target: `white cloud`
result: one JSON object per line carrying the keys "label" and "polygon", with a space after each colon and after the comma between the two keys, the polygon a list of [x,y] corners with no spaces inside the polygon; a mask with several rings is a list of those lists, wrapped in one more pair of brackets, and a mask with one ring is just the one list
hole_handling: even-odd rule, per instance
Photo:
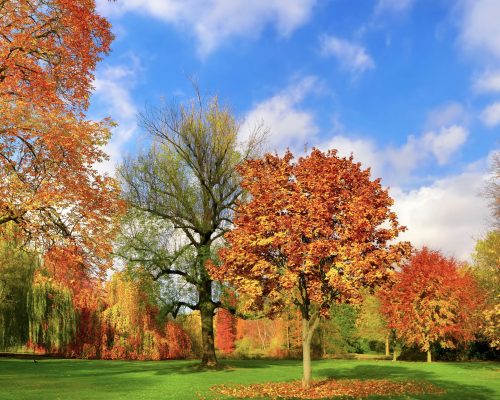
{"label": "white cloud", "polygon": [[[406,190],[397,184],[405,183],[407,179],[398,179],[399,169],[407,163],[407,168],[412,169],[431,154],[438,150],[446,138],[452,136],[451,142],[458,142],[453,139],[454,135],[462,137],[462,128],[453,126],[435,135],[427,150],[420,147],[424,141],[429,140],[427,134],[420,137],[409,136],[406,144],[398,148],[379,149],[370,139],[354,139],[344,136],[336,136],[323,148],[337,148],[341,156],[346,156],[353,152],[356,161],[361,161],[364,167],[372,166],[372,177],[382,177],[384,185],[395,185],[389,190],[395,201],[394,208],[402,225],[406,225],[409,230],[400,236],[400,240],[410,240],[415,247],[426,245],[462,260],[469,260],[476,240],[481,237],[489,229],[489,214],[488,201],[480,196],[488,175],[480,171],[485,168],[485,161],[481,160],[473,164],[463,173],[446,177],[414,189]],[[446,153],[450,149],[446,148],[438,154]],[[398,156],[396,162],[389,159]],[[419,151],[426,153],[423,157]]]}
{"label": "white cloud", "polygon": [[431,111],[427,119],[427,129],[420,135],[408,135],[405,143],[395,146],[390,144],[380,148],[373,140],[357,135],[347,134],[339,121],[335,119],[331,137],[327,138],[318,136],[319,130],[313,112],[302,108],[301,104],[305,97],[314,93],[320,85],[315,77],[310,76],[300,80],[273,96],[256,104],[246,115],[244,123],[240,131],[240,139],[245,141],[255,126],[262,124],[271,130],[268,139],[268,149],[280,152],[289,147],[297,155],[303,154],[306,144],[309,149],[314,146],[323,150],[338,149],[340,156],[348,156],[352,153],[355,160],[362,163],[363,168],[371,168],[373,176],[383,176],[386,184],[397,185],[408,180],[416,170],[426,167],[433,162],[441,166],[448,164],[466,142],[469,133],[465,126],[458,123],[467,121],[463,107],[458,103],[447,103]]}
{"label": "white cloud", "polygon": [[499,125],[500,123],[500,101],[493,103],[485,108],[482,112],[480,117],[482,121],[485,125],[489,127],[493,127]]}
{"label": "white cloud", "polygon": [[436,181],[430,185],[406,192],[397,188],[391,189],[391,194],[395,199],[394,209],[398,216],[401,224],[407,226],[408,230],[401,236],[401,240],[410,240],[412,244],[418,247],[426,245],[434,249],[441,250],[447,254],[463,260],[469,259],[476,240],[482,236],[488,229],[489,208],[487,200],[481,197],[480,193],[485,181],[485,175],[478,172],[467,172],[462,174],[448,177]]}
{"label": "white cloud", "polygon": [[473,84],[474,91],[481,93],[488,92],[500,92],[500,70],[490,71],[492,70],[488,70],[483,72],[480,76],[476,78]]}
{"label": "white cloud", "polygon": [[364,47],[352,42],[332,36],[325,35],[320,38],[320,47],[321,54],[325,57],[333,56],[337,59],[342,67],[353,73],[358,74],[375,68],[375,63]]}
{"label": "white cloud", "polygon": [[425,125],[427,129],[431,130],[435,129],[439,129],[448,126],[456,124],[464,124],[467,122],[468,118],[467,112],[461,104],[457,102],[447,102],[436,107],[429,112],[427,116]]}
{"label": "white cloud", "polygon": [[100,100],[107,103],[108,108],[117,119],[125,120],[135,119],[137,111],[128,88],[124,85],[124,81],[129,79],[134,75],[134,71],[123,66],[116,67],[107,67],[100,75],[99,73],[93,83],[95,89],[94,94],[98,96]]}
{"label": "white cloud", "polygon": [[484,53],[497,59],[500,59],[500,5],[498,0],[462,0],[463,18],[461,24],[461,41],[464,47],[467,51]]}
{"label": "white cloud", "polygon": [[111,15],[132,11],[150,15],[194,34],[198,43],[198,51],[201,56],[206,56],[220,46],[222,42],[234,37],[240,37],[251,38],[256,37],[269,25],[274,25],[279,35],[286,37],[309,20],[316,0],[216,0],[121,0],[116,3],[110,3],[106,0],[98,0],[99,10],[105,15]]}
{"label": "white cloud", "polygon": [[458,150],[463,146],[468,136],[468,132],[463,126],[453,125],[448,127],[443,127],[437,131],[429,131],[419,136],[409,135],[405,143],[399,146],[380,147],[370,139],[366,138],[350,136],[343,134],[338,134],[316,145],[322,150],[337,149],[341,156],[348,156],[352,153],[355,161],[361,161],[363,168],[371,168],[373,176],[384,178],[384,184],[397,185],[408,181],[414,171],[425,166],[434,160],[439,165],[447,165]]}
{"label": "white cloud", "polygon": [[403,179],[407,179],[411,173],[421,165],[427,164],[430,158],[435,159],[439,165],[444,165],[448,163],[452,157],[465,143],[468,136],[468,131],[463,126],[453,125],[448,127],[443,127],[438,131],[429,131],[420,136],[409,135],[405,144],[401,146],[397,147],[390,146],[383,152],[383,156],[389,166],[386,170],[394,182]]}
{"label": "white cloud", "polygon": [[375,14],[380,14],[384,12],[401,13],[408,11],[414,5],[414,0],[379,0],[375,7]]}
{"label": "white cloud", "polygon": [[245,121],[240,130],[240,136],[242,140],[247,139],[249,134],[256,125],[263,123],[265,127],[270,128],[270,133],[268,137],[268,144],[271,149],[280,151],[289,147],[295,152],[301,151],[307,143],[310,147],[315,140],[318,130],[312,113],[298,108],[305,96],[312,93],[315,89],[318,83],[315,77],[310,76],[304,78],[270,98],[255,105],[253,109],[248,112],[245,117]]}
{"label": "white cloud", "polygon": [[387,174],[391,182],[396,182],[407,179],[411,172],[418,167],[419,163],[426,159],[429,156],[428,149],[422,146],[421,138],[418,138],[413,135],[408,135],[405,143],[400,146],[389,146],[381,153],[387,165],[386,170],[391,171]]}
{"label": "white cloud", "polygon": [[431,132],[427,132],[422,138],[422,144],[426,149],[432,153],[438,162],[439,165],[443,165],[447,164],[453,154],[462,147],[462,146],[466,141],[468,135],[468,131],[461,126],[453,125],[453,126],[442,128],[439,133]]}
{"label": "white cloud", "polygon": [[118,127],[112,129],[112,140],[106,145],[105,150],[111,159],[102,163],[98,167],[99,172],[114,175],[116,166],[121,162],[123,157],[124,147],[131,139],[137,130],[137,108],[132,98],[131,93],[135,78],[140,66],[136,58],[132,57],[131,63],[127,65],[111,66],[105,66],[102,70],[98,72],[93,84],[95,89],[92,103],[97,105],[100,114],[111,117],[113,121],[118,122]]}

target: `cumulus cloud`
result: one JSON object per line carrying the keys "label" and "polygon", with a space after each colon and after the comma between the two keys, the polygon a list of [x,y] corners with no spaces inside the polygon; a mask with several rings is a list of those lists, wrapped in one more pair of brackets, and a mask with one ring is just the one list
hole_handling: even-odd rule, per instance
{"label": "cumulus cloud", "polygon": [[131,95],[124,83],[133,77],[135,72],[133,68],[122,66],[107,66],[103,71],[99,73],[93,83],[94,89],[94,93],[100,101],[107,103],[108,109],[118,118],[125,120],[135,119],[137,112],[136,106],[133,102]]}
{"label": "cumulus cloud", "polygon": [[447,127],[443,127],[437,131],[430,131],[426,132],[420,136],[409,135],[405,144],[397,147],[390,146],[383,152],[384,158],[390,166],[389,171],[393,180],[406,179],[418,166],[428,162],[430,158],[436,160],[439,165],[444,165],[448,163],[452,157],[465,143],[468,136],[468,130],[461,126],[454,125]]}
{"label": "cumulus cloud", "polygon": [[480,93],[489,92],[500,92],[500,70],[496,70],[492,71],[491,70],[487,70],[477,77],[473,83],[473,87],[475,91]]}
{"label": "cumulus cloud", "polygon": [[322,150],[337,149],[341,156],[353,155],[355,161],[360,162],[364,168],[371,168],[373,176],[383,177],[385,184],[398,185],[408,181],[414,171],[432,161],[442,166],[448,164],[452,158],[464,145],[468,136],[468,130],[462,126],[452,125],[435,131],[428,131],[419,136],[408,135],[405,143],[399,146],[379,146],[372,140],[368,138],[352,136],[344,134],[337,134],[314,145]]}
{"label": "cumulus cloud", "polygon": [[481,119],[484,124],[489,127],[494,127],[500,124],[500,101],[493,103],[485,108],[482,112],[480,116]]}
{"label": "cumulus cloud", "polygon": [[325,35],[320,38],[320,52],[325,57],[335,57],[343,68],[355,74],[359,74],[371,69],[375,69],[375,63],[364,47],[353,42],[333,36]]}
{"label": "cumulus cloud", "polygon": [[466,141],[469,132],[462,126],[453,125],[453,126],[442,128],[438,133],[434,132],[427,132],[422,138],[422,144],[426,149],[432,153],[438,162],[439,165],[443,165],[447,164],[451,157]]}
{"label": "cumulus cloud", "polygon": [[99,10],[106,15],[118,14],[130,11],[149,15],[192,33],[196,38],[198,45],[198,51],[201,56],[206,56],[220,46],[222,42],[234,37],[243,37],[248,38],[257,37],[268,26],[274,26],[280,36],[287,36],[304,24],[310,19],[316,0],[233,0],[229,1],[219,0],[121,0],[116,3],[110,3],[106,0],[98,0]]}
{"label": "cumulus cloud", "polygon": [[498,0],[462,0],[463,14],[463,18],[461,22],[461,40],[462,44],[467,51],[484,53],[497,59],[500,59],[500,40],[497,39],[500,37],[500,8]]}
{"label": "cumulus cloud", "polygon": [[111,141],[106,145],[105,150],[111,159],[102,163],[98,167],[99,172],[114,175],[117,164],[122,161],[124,146],[130,141],[137,129],[137,108],[132,98],[131,92],[140,66],[136,58],[132,57],[131,62],[126,65],[111,66],[107,65],[97,73],[96,77],[93,83],[95,89],[92,103],[97,106],[100,117],[105,116],[110,116],[114,121],[118,123],[117,127],[113,129]]}
{"label": "cumulus cloud", "polygon": [[[480,159],[464,172],[436,180],[430,184],[406,189],[401,186],[404,181],[396,178],[402,165],[411,168],[433,155],[441,163],[447,158],[437,158],[435,153],[449,155],[452,148],[457,148],[465,135],[464,128],[452,126],[430,136],[428,132],[419,137],[409,136],[406,143],[398,148],[378,148],[372,140],[338,135],[325,143],[325,148],[337,148],[342,156],[346,156],[353,152],[355,161],[361,161],[364,167],[372,166],[372,177],[382,177],[384,185],[391,184],[390,194],[395,200],[394,208],[402,225],[407,226],[408,230],[399,239],[408,240],[416,247],[426,245],[462,260],[469,260],[476,240],[484,235],[489,227],[489,216],[488,201],[480,196],[488,176],[483,171],[486,161]],[[442,147],[448,138],[455,144],[446,144]],[[425,141],[431,141],[427,148],[423,147]],[[397,156],[396,160],[390,159]]]}
{"label": "cumulus cloud", "polygon": [[461,174],[447,177],[436,181],[430,185],[407,191],[397,188],[391,189],[391,194],[395,199],[394,208],[402,225],[407,226],[408,230],[401,236],[401,240],[408,240],[418,247],[425,245],[442,251],[461,260],[469,259],[476,240],[486,233],[488,229],[488,222],[489,212],[487,200],[481,197],[480,193],[484,185],[486,176],[479,172],[466,172]]}
{"label": "cumulus cloud", "polygon": [[313,113],[306,110],[300,109],[299,105],[306,96],[314,92],[315,88],[318,83],[317,78],[309,76],[301,79],[270,98],[256,104],[245,116],[245,121],[240,130],[240,136],[242,140],[247,139],[249,134],[255,126],[263,123],[270,131],[268,138],[268,144],[271,150],[282,151],[288,147],[296,152],[303,148],[307,144],[311,145],[315,140],[318,130]]}
{"label": "cumulus cloud", "polygon": [[461,104],[457,102],[447,102],[436,107],[429,112],[426,119],[424,132],[419,136],[409,135],[406,142],[402,146],[388,147],[385,152],[385,156],[394,171],[392,175],[396,175],[401,178],[405,178],[415,169],[423,163],[433,159],[440,165],[444,165],[448,164],[454,155],[460,150],[467,140],[469,133],[466,127],[468,120],[467,112]]}

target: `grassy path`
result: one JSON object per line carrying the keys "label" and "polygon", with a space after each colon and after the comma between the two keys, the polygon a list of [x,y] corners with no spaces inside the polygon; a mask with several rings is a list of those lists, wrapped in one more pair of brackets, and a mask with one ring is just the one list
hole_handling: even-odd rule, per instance
{"label": "grassy path", "polygon": [[[41,400],[72,399],[104,399],[108,400],[121,399],[131,400],[142,399],[197,399],[197,393],[206,393],[210,386],[218,384],[247,383],[294,380],[300,378],[301,366],[299,361],[239,360],[225,363],[231,368],[220,371],[207,371],[199,372],[194,361],[135,362],[44,359],[35,364],[32,360],[0,359],[0,399],[5,400],[34,399]],[[431,364],[381,361],[337,360],[321,360],[313,363],[315,377],[374,379],[401,379],[426,380],[443,388],[447,391],[445,395],[431,397],[427,396],[397,397],[392,398],[407,399],[412,398],[419,399],[436,398],[450,400],[479,400],[500,399],[500,363],[435,363]],[[380,399],[389,397],[372,397]]]}

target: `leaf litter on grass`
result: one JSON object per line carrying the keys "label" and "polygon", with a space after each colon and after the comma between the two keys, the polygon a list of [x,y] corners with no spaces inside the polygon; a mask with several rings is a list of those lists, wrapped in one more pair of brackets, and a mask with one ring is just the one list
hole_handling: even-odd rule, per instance
{"label": "leaf litter on grass", "polygon": [[354,379],[341,379],[339,380],[327,379],[312,381],[310,389],[303,389],[301,381],[283,382],[274,382],[261,384],[241,385],[219,385],[213,386],[209,389],[215,394],[224,396],[216,398],[222,399],[225,397],[229,397],[241,399],[260,398],[281,399],[325,399],[336,397],[365,398],[372,395],[385,396],[431,394],[442,394],[446,391],[426,381],[413,381],[403,380],[399,381],[375,379],[364,380]]}

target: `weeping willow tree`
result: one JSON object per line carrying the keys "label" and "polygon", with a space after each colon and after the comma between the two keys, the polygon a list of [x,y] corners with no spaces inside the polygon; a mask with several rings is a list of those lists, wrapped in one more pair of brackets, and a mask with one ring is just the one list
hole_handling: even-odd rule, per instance
{"label": "weeping willow tree", "polygon": [[69,344],[76,334],[76,328],[77,320],[70,289],[66,287],[52,278],[41,273],[36,275],[31,290],[28,295],[29,335],[30,343],[35,346],[42,347],[46,350],[52,352],[60,352],[65,345]]}
{"label": "weeping willow tree", "polygon": [[27,342],[29,336],[28,329],[29,324],[28,320],[27,303],[28,295],[31,289],[34,271],[37,267],[38,263],[38,257],[33,253],[23,249],[16,237],[13,226],[4,226],[0,232],[0,349],[4,350],[22,346]]}
{"label": "weeping willow tree", "polygon": [[58,351],[71,341],[75,334],[77,322],[70,289],[47,275],[43,269],[39,254],[23,246],[19,238],[16,226],[9,223],[0,228],[0,350],[13,350],[17,347],[25,346],[29,342],[34,345],[50,351]]}

